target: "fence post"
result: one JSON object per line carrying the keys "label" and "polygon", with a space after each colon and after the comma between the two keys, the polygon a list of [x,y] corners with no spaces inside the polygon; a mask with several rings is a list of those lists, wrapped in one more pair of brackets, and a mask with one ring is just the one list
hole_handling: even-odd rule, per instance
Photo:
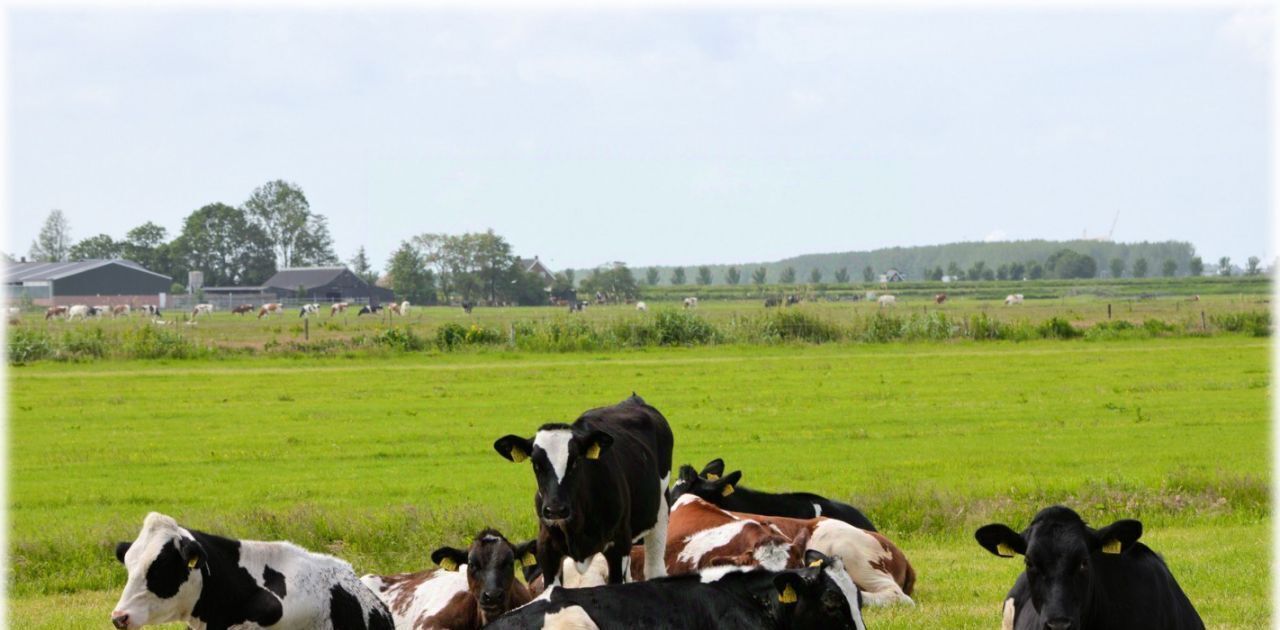
{"label": "fence post", "polygon": [[1109,302],[1107,308],[1107,314],[1108,320],[1112,319],[1112,306]]}
{"label": "fence post", "polygon": [[1205,314],[1205,311],[1202,310],[1201,314],[1202,322],[1202,331],[1207,331],[1207,326]]}
{"label": "fence post", "polygon": [[309,321],[311,320],[307,316],[304,320],[304,341],[309,341]]}

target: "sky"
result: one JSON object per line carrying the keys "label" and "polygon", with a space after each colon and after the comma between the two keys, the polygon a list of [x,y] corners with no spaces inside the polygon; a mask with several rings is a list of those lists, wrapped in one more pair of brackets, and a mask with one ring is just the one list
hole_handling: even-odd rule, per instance
{"label": "sky", "polygon": [[559,10],[374,9],[14,9],[8,20],[8,182],[6,250],[24,255],[50,209],[63,209],[77,239],[105,232],[116,238],[147,220],[177,232],[184,216],[210,202],[238,205],[267,180],[284,179],[302,187],[314,211],[328,216],[338,255],[345,260],[363,245],[379,268],[400,241],[421,233],[496,230],[524,256],[538,255],[554,269],[624,261],[631,265],[757,262],[804,254],[962,241],[1093,236],[1113,230],[1116,241],[1188,239],[1206,259],[1271,257],[1272,16],[1266,7],[1116,9],[1056,6],[1051,8],[755,8]]}

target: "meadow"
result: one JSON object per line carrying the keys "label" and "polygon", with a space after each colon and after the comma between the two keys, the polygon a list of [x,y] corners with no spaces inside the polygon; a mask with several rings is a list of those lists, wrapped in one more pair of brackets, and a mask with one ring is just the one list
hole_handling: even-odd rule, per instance
{"label": "meadow", "polygon": [[[750,488],[815,491],[859,506],[903,549],[919,573],[915,607],[866,611],[869,628],[996,628],[1001,600],[1021,565],[989,555],[971,537],[976,526],[999,520],[1021,529],[1039,508],[1062,501],[1099,526],[1121,517],[1145,522],[1144,541],[1162,553],[1211,628],[1269,625],[1269,340],[1226,332],[1201,337],[873,344],[716,345],[566,353],[508,351],[404,353],[381,356],[230,356],[212,360],[41,362],[10,369],[10,625],[27,628],[103,628],[125,578],[111,551],[116,540],[132,539],[148,510],[167,512],[189,527],[247,538],[284,539],[341,556],[363,573],[424,569],[435,546],[460,544],[488,524],[519,540],[534,535],[532,474],[492,452],[493,440],[639,393],[668,417],[676,437],[675,461],[699,465],[722,456]],[[1170,299],[1132,303],[1180,313],[1188,304]],[[1225,308],[1257,309],[1255,297],[1221,297]],[[709,320],[734,307],[727,302],[699,308]],[[1080,316],[1096,317],[1098,303],[1080,302]],[[476,317],[495,315],[498,309],[477,309]]]}

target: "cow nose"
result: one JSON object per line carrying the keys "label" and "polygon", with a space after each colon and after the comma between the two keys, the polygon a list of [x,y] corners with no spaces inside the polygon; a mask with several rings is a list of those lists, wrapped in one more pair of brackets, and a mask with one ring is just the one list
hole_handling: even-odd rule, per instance
{"label": "cow nose", "polygon": [[1065,619],[1053,619],[1046,622],[1045,626],[1046,630],[1070,630],[1072,627],[1072,621]]}
{"label": "cow nose", "polygon": [[129,614],[116,611],[112,613],[111,621],[114,627],[118,629],[127,629],[129,626]]}
{"label": "cow nose", "polygon": [[547,519],[562,519],[567,518],[569,512],[567,507],[561,506],[544,505],[542,512],[543,517]]}
{"label": "cow nose", "polygon": [[484,591],[481,595],[481,604],[488,606],[492,606],[501,603],[502,596],[502,592],[498,591]]}

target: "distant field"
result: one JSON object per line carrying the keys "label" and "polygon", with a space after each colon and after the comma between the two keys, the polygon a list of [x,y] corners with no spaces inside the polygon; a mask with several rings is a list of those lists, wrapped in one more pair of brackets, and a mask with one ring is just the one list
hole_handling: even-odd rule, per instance
{"label": "distant field", "polygon": [[[676,461],[698,464],[721,455],[750,487],[817,491],[862,507],[904,550],[919,572],[918,608],[867,611],[869,628],[996,628],[1000,600],[1020,567],[987,554],[972,541],[973,528],[995,519],[1022,527],[1042,505],[1067,501],[1097,525],[1128,516],[1146,522],[1144,540],[1162,553],[1211,627],[1265,627],[1269,622],[1268,341],[1238,336],[1085,343],[1027,342],[675,348],[562,354],[461,353],[347,359],[308,357],[38,364],[10,369],[10,623],[23,628],[102,628],[125,577],[111,553],[113,541],[133,538],[147,510],[166,511],[188,526],[249,538],[284,538],[344,557],[364,572],[425,568],[435,545],[460,543],[487,524],[520,538],[533,535],[531,473],[493,454],[492,440],[638,392],[667,415],[676,435]],[[1178,313],[1188,305],[1158,300],[1131,307]],[[703,306],[706,317],[731,317],[734,303]],[[463,317],[460,311],[424,311],[423,318]],[[1092,300],[1078,304],[1081,318],[1098,310]],[[1224,296],[1202,305],[1231,309]],[[859,308],[863,305],[814,305],[810,308]],[[224,314],[200,334],[223,326]],[[229,331],[258,324],[228,322]],[[984,308],[959,301],[948,308]]]}

